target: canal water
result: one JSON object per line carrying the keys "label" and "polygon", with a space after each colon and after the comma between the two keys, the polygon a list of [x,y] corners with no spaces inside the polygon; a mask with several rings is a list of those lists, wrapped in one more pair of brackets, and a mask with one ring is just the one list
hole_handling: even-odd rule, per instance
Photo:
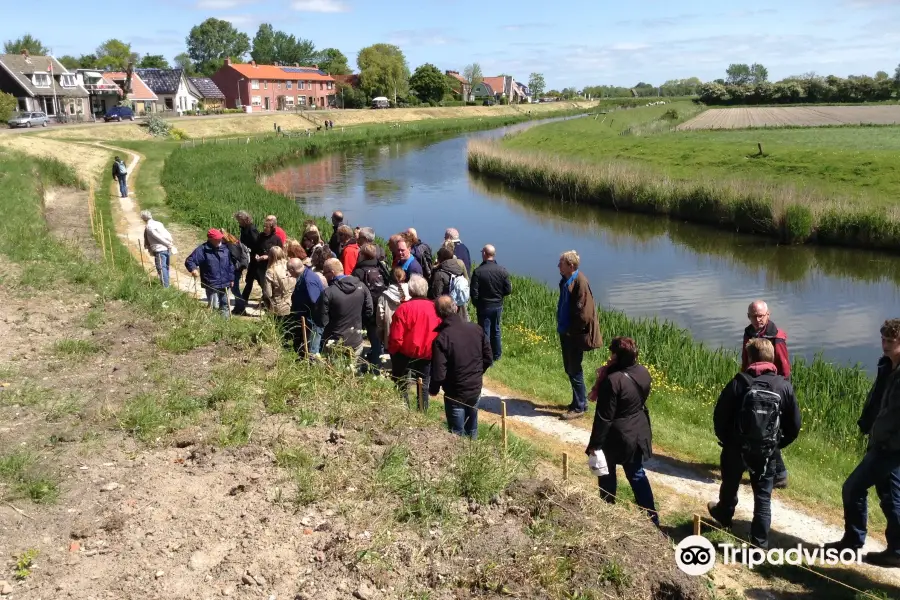
{"label": "canal water", "polygon": [[555,287],[559,282],[557,263],[560,252],[576,248],[599,305],[623,310],[630,316],[654,316],[676,322],[710,345],[738,349],[750,300],[764,298],[777,325],[787,331],[790,352],[810,359],[817,353],[838,364],[861,364],[872,372],[880,354],[879,327],[885,318],[897,317],[900,258],[885,254],[850,249],[778,246],[768,240],[714,230],[661,217],[630,214],[565,203],[508,189],[503,184],[468,173],[465,146],[470,138],[501,136],[511,131],[507,128],[449,138],[418,139],[338,153],[288,168],[266,178],[264,186],[292,197],[305,212],[323,215],[340,208],[351,226],[372,226],[382,238],[411,226],[436,250],[447,227],[456,227],[475,259],[484,243],[495,244],[499,261],[513,273],[533,277]]}

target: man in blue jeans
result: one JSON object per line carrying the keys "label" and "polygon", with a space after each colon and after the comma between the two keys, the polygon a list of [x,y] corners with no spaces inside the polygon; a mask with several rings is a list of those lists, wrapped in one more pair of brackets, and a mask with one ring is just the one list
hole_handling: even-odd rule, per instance
{"label": "man in blue jeans", "polygon": [[558,266],[561,279],[559,284],[560,292],[557,309],[557,330],[559,334],[564,368],[572,388],[572,401],[562,419],[569,420],[583,417],[587,407],[587,393],[585,388],[582,364],[584,352],[598,348],[602,345],[602,341],[597,312],[589,282],[584,274],[579,271],[580,258],[576,251],[571,250],[561,254]]}
{"label": "man in blue jeans", "polygon": [[144,232],[144,247],[154,258],[155,265],[160,281],[165,288],[170,287],[169,272],[170,256],[174,249],[174,240],[162,223],[153,219],[150,211],[145,210],[140,213],[141,218],[146,224]]}
{"label": "man in blue jeans", "polygon": [[885,535],[887,546],[886,551],[866,553],[863,560],[867,563],[883,567],[900,568],[900,368],[900,319],[886,320],[880,330],[883,355],[879,362],[876,379],[869,393],[858,423],[861,432],[869,436],[867,450],[861,462],[844,483],[842,491],[845,531],[841,540],[827,544],[825,548],[846,549],[858,549],[863,547],[867,533],[867,495],[870,488],[875,487],[887,522]]}
{"label": "man in blue jeans", "polygon": [[230,310],[227,291],[233,284],[234,268],[230,252],[222,241],[224,236],[220,230],[210,229],[207,234],[207,242],[198,246],[185,261],[185,267],[195,278],[199,277],[202,286],[206,293],[208,305],[214,309],[219,308],[225,318],[230,318]]}
{"label": "man in blue jeans", "polygon": [[489,244],[484,246],[481,252],[482,256],[482,263],[473,272],[470,285],[470,297],[476,309],[477,319],[490,343],[494,363],[500,359],[502,352],[501,329],[501,322],[504,298],[512,293],[510,277],[506,269],[498,264],[495,257],[496,253],[494,246]]}
{"label": "man in blue jeans", "polygon": [[454,434],[477,439],[478,402],[480,398],[484,372],[492,365],[491,348],[483,331],[478,325],[463,320],[458,313],[458,307],[450,296],[440,296],[435,302],[435,309],[442,322],[437,328],[438,334],[432,345],[431,376],[428,393],[435,397],[443,386],[445,413],[449,430]]}
{"label": "man in blue jeans", "polygon": [[128,196],[127,185],[127,176],[128,172],[125,164],[119,156],[115,156],[114,163],[112,167],[112,174],[119,184],[120,197],[125,198]]}

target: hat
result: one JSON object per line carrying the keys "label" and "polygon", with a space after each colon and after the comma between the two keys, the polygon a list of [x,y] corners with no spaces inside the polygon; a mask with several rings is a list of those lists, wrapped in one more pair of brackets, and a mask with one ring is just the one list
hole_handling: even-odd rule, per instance
{"label": "hat", "polygon": [[214,240],[220,240],[224,237],[221,231],[217,229],[212,228],[208,230],[207,235],[208,238]]}

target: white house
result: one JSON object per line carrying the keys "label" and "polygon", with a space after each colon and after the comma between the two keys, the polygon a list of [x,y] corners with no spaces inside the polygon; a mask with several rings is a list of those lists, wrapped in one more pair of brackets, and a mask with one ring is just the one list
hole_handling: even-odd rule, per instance
{"label": "white house", "polygon": [[147,85],[157,96],[160,110],[188,111],[197,109],[197,104],[202,100],[201,94],[190,83],[183,69],[138,68],[134,70]]}

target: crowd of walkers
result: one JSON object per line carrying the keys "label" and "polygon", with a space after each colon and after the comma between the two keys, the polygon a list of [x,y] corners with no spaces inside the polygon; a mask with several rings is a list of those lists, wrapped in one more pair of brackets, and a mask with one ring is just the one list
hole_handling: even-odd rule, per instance
{"label": "crowd of walkers", "polygon": [[[299,240],[288,239],[274,215],[265,218],[261,232],[245,210],[234,214],[241,233],[236,237],[214,228],[185,261],[186,269],[200,279],[210,305],[229,315],[228,293],[235,295],[234,314],[244,314],[255,282],[261,288],[261,306],[275,317],[297,354],[322,361],[336,351],[352,354],[362,372],[380,374],[390,362],[390,375],[410,405],[410,386],[415,382],[416,407],[427,410],[430,398],[443,390],[448,427],[452,432],[475,438],[483,375],[502,356],[501,327],[504,299],[513,292],[509,274],[496,260],[496,250],[490,243],[481,249],[481,264],[472,270],[471,255],[456,229],[448,228],[436,254],[412,228],[388,237],[388,254],[376,243],[373,228],[349,226],[339,210],[331,215],[332,230],[327,242],[314,222],[307,222]],[[730,528],[738,501],[738,487],[747,472],[755,501],[749,541],[760,548],[768,548],[772,490],[787,487],[788,473],[781,451],[797,439],[801,429],[801,412],[791,384],[791,366],[786,333],[775,325],[764,300],[751,302],[743,335],[740,371],[722,389],[713,412],[713,429],[721,447],[720,464],[722,481],[718,500],[708,503],[708,513],[722,525]],[[614,503],[617,489],[616,465],[622,466],[637,503],[658,526],[655,499],[644,465],[652,453],[652,435],[648,402],[652,386],[651,373],[640,363],[637,343],[630,337],[615,337],[608,346],[609,360],[598,369],[590,393],[586,389],[583,365],[584,354],[603,346],[597,308],[588,278],[580,271],[580,258],[576,251],[562,252],[558,265],[560,277],[556,321],[564,370],[572,390],[571,401],[561,419],[574,420],[586,415],[589,400],[597,404],[586,454],[602,451],[609,471],[597,479],[602,497]],[[827,548],[861,549],[866,537],[867,491],[875,486],[887,521],[887,551],[867,553],[866,562],[900,568],[900,369],[900,319],[891,319],[881,327],[883,357],[858,424],[869,440],[866,454],[843,486],[845,535]],[[163,285],[168,285],[168,260],[174,249],[171,235],[145,210],[145,247],[153,255]],[[475,307],[477,324],[470,322],[469,303]]]}

